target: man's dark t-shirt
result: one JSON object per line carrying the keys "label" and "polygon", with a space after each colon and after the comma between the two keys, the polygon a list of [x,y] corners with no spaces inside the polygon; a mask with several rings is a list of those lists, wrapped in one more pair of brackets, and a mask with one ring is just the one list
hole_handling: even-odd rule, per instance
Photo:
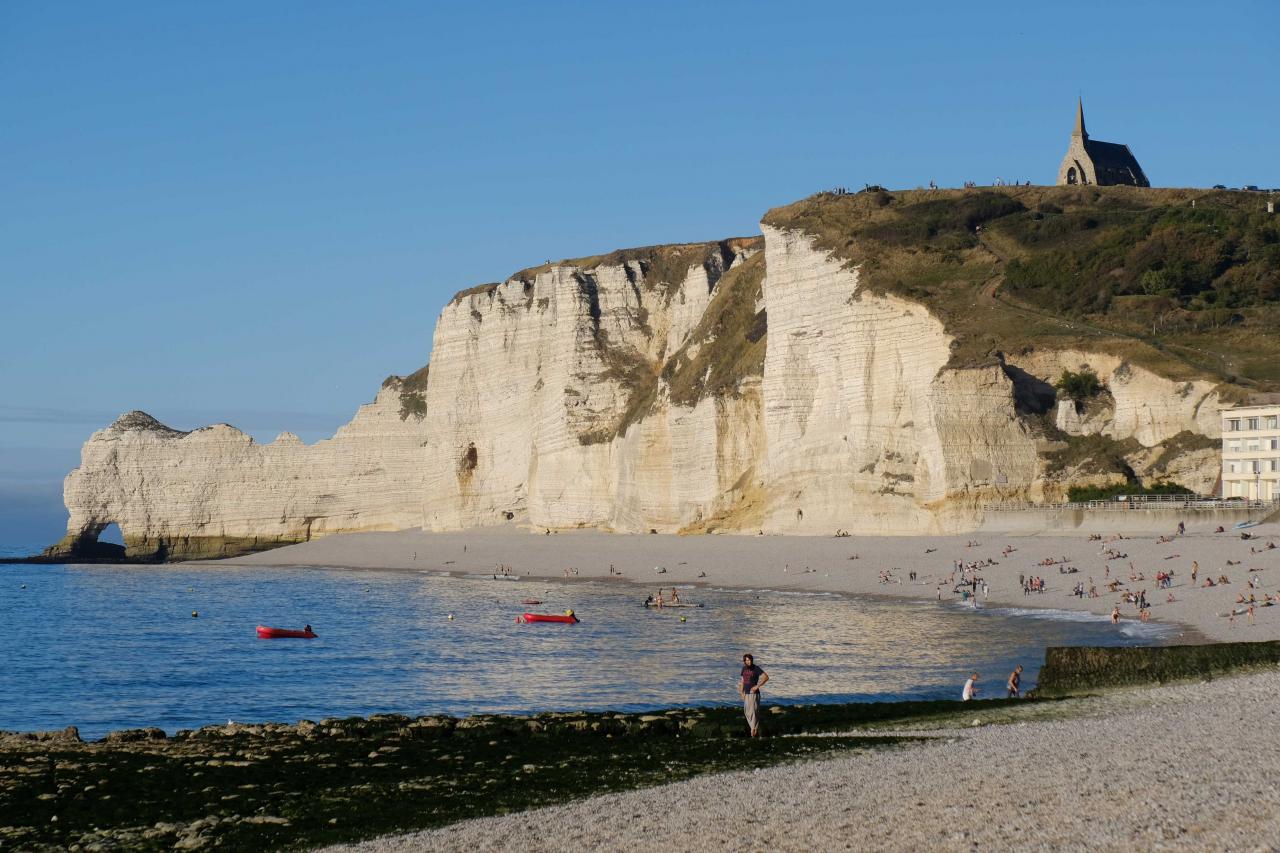
{"label": "man's dark t-shirt", "polygon": [[744,693],[750,693],[757,685],[764,672],[758,665],[753,664],[749,666],[744,665],[741,672],[742,676],[742,688]]}

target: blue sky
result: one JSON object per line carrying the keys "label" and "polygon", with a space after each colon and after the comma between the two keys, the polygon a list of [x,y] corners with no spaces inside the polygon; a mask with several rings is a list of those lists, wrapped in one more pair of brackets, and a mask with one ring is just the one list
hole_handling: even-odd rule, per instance
{"label": "blue sky", "polygon": [[55,3],[10,1],[0,5],[0,396],[0,542],[51,542],[63,527],[59,484],[89,432],[138,407],[181,429],[227,420],[265,440],[288,428],[310,441],[327,435],[374,394],[381,379],[425,364],[436,314],[452,292],[538,262],[631,246],[752,234],[763,211],[827,187],[1054,179],[1081,92],[1092,135],[1129,144],[1156,185],[1277,185],[1276,52],[1261,42],[1280,30],[1280,5],[1273,2],[1049,4],[663,3]]}

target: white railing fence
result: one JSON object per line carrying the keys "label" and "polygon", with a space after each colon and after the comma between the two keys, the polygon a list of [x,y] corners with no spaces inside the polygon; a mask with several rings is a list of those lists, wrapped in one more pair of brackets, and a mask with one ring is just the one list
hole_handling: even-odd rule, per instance
{"label": "white railing fence", "polygon": [[1280,499],[1264,500],[1226,499],[1181,495],[1154,495],[1150,496],[1127,496],[1126,500],[1101,500],[1084,502],[1039,504],[1020,502],[982,504],[983,512],[998,512],[1084,510],[1104,512],[1135,512],[1176,509],[1189,510],[1214,510],[1231,509],[1260,510],[1280,507]]}

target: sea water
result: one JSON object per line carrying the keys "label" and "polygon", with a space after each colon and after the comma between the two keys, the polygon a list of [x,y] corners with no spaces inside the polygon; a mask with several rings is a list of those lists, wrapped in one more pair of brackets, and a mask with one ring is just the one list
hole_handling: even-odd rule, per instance
{"label": "sea water", "polygon": [[[958,698],[969,671],[979,671],[985,695],[1001,695],[1008,672],[1020,662],[1026,687],[1033,684],[1047,645],[1155,645],[1175,638],[1176,627],[1128,622],[1119,627],[1089,615],[764,590],[682,589],[681,598],[705,607],[657,612],[641,606],[647,590],[624,583],[515,581],[436,573],[306,568],[16,565],[0,569],[0,730],[50,730],[76,724],[87,739],[118,729],[157,726],[169,731],[228,722],[285,722],[386,712],[410,714],[530,713],[551,710],[633,710],[735,702],[741,655],[749,651],[770,675],[765,701],[789,703]],[[259,640],[257,624],[299,629],[308,622],[320,636],[312,640]],[[573,608],[581,624],[518,624],[515,617],[527,610],[554,613]]]}

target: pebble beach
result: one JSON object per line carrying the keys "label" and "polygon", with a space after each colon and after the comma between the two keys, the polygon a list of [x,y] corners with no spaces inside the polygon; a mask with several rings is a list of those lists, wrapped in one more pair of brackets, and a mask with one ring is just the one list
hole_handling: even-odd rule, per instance
{"label": "pebble beach", "polygon": [[1083,716],[1065,720],[984,726],[979,705],[970,728],[920,732],[933,740],[923,745],[712,776],[511,815],[468,821],[433,831],[384,838],[327,850],[354,853],[407,853],[411,851],[584,850],[936,850],[1217,850],[1272,851],[1280,849],[1280,744],[1273,735],[1280,716],[1274,697],[1280,688],[1280,672],[1267,672],[1214,681],[1115,693],[1089,699]]}

